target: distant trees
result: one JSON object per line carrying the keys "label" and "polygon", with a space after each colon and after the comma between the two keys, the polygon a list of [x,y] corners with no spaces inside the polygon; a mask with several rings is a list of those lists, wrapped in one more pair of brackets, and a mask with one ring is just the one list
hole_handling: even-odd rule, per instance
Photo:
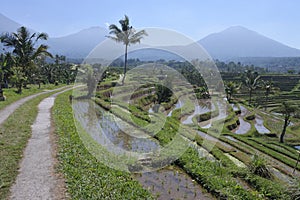
{"label": "distant trees", "polygon": [[87,89],[87,98],[93,97],[92,96],[92,95],[96,87],[97,79],[96,73],[95,73],[93,68],[92,66],[88,64],[85,64],[78,68],[78,70],[81,75],[79,77],[83,79],[81,81],[84,83],[86,83]]}
{"label": "distant trees", "polygon": [[43,82],[54,84],[60,83],[69,84],[74,81],[77,74],[77,65],[69,63],[66,61],[66,57],[61,55],[55,55],[54,60],[54,62],[48,63],[43,59],[39,62],[40,68],[40,74]]}
{"label": "distant trees", "polygon": [[12,48],[12,56],[14,56],[13,62],[13,68],[12,70],[14,74],[13,79],[15,83],[18,88],[18,92],[21,93],[22,91],[22,86],[27,84],[27,80],[28,81],[32,80],[32,76],[36,68],[36,62],[39,57],[44,56],[53,57],[48,51],[48,46],[43,44],[37,44],[41,40],[47,40],[47,34],[43,33],[34,33],[32,34],[23,26],[18,29],[16,33],[10,33],[5,34],[0,37],[1,42],[7,47]]}
{"label": "distant trees", "polygon": [[252,95],[254,90],[259,86],[259,82],[260,76],[258,73],[251,70],[246,70],[242,78],[243,82],[245,86],[248,90],[249,94],[249,105],[251,105],[252,101]]}
{"label": "distant trees", "polygon": [[136,32],[136,30],[131,26],[130,25],[128,16],[125,15],[125,18],[118,21],[120,22],[121,28],[114,24],[111,24],[109,27],[111,36],[106,36],[109,38],[117,42],[123,43],[125,46],[125,54],[124,69],[124,73],[122,81],[122,84],[124,84],[125,76],[126,76],[127,64],[127,56],[128,46],[131,44],[141,43],[140,42],[143,37],[143,36],[147,36],[147,33],[143,30]]}
{"label": "distant trees", "polygon": [[0,36],[0,41],[7,47],[5,53],[0,54],[0,94],[3,87],[7,88],[9,84],[16,87],[18,93],[22,93],[22,88],[29,84],[34,84],[49,83],[53,84],[64,83],[68,84],[74,81],[77,73],[77,67],[73,64],[67,62],[65,56],[59,55],[55,55],[54,61],[52,60],[53,56],[48,52],[48,46],[40,43],[44,40],[47,40],[47,33],[30,33],[26,27],[21,27],[14,33],[7,33]]}

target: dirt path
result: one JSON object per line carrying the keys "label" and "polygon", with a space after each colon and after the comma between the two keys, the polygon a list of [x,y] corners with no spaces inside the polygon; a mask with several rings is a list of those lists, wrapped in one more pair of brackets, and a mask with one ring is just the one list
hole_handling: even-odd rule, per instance
{"label": "dirt path", "polygon": [[11,189],[11,199],[23,200],[28,199],[32,200],[39,199],[64,199],[64,192],[63,181],[55,173],[54,165],[56,160],[53,155],[53,143],[51,140],[51,109],[54,104],[55,97],[59,94],[71,89],[73,88],[69,88],[59,92],[43,100],[38,106],[38,115],[32,127],[32,136],[29,140],[26,148],[24,152],[23,159],[20,165],[19,173],[15,183]]}
{"label": "dirt path", "polygon": [[[16,109],[26,102],[40,95],[51,92],[63,89],[64,87],[60,88],[56,88],[58,89],[44,91],[39,93],[28,96],[17,101],[7,106],[0,110],[0,124],[2,124]],[[67,85],[66,87],[68,87]]]}

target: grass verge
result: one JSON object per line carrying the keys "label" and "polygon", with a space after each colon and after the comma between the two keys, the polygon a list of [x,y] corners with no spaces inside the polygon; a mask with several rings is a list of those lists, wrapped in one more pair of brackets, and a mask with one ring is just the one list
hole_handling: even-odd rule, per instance
{"label": "grass verge", "polygon": [[22,90],[22,94],[17,94],[15,91],[17,90],[14,88],[10,88],[8,89],[4,88],[3,91],[4,95],[6,98],[6,100],[4,101],[0,101],[0,109],[1,109],[10,104],[20,99],[31,95],[37,93],[41,92],[44,90],[50,90],[55,89],[66,85],[60,85],[56,86],[51,84],[46,84],[48,85],[41,85],[41,86],[40,90],[37,85],[28,85],[29,89],[24,89]]}
{"label": "grass verge", "polygon": [[45,98],[56,92],[52,92],[37,97],[32,100],[25,103],[21,106],[4,122],[0,128],[0,156],[1,160],[0,165],[0,199],[7,199],[9,195],[9,190],[15,180],[18,173],[18,169],[20,160],[22,159],[23,151],[26,146],[27,142],[31,135],[31,125],[33,124],[38,112],[37,105]]}

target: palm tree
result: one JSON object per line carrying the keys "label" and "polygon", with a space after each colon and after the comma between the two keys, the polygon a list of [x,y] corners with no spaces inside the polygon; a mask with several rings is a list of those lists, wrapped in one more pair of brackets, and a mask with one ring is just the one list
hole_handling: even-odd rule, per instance
{"label": "palm tree", "polygon": [[262,81],[262,88],[264,89],[265,93],[265,104],[264,109],[266,112],[267,108],[267,107],[269,96],[273,88],[273,82],[271,81]]}
{"label": "palm tree", "polygon": [[[23,26],[18,29],[16,33],[10,33],[5,34],[0,37],[1,41],[5,46],[13,48],[12,53],[15,57],[15,65],[18,69],[14,71],[18,71],[18,78],[22,73],[25,77],[21,79],[26,81],[26,79],[30,80],[33,71],[36,66],[35,63],[36,59],[42,56],[53,57],[48,51],[48,46],[43,44],[38,45],[37,43],[41,40],[47,40],[47,33],[34,33],[32,34]],[[21,91],[20,87],[19,89],[20,93]],[[26,82],[23,83],[26,85]],[[38,47],[36,48],[36,44]]]}
{"label": "palm tree", "polygon": [[247,88],[249,92],[249,105],[251,105],[252,99],[252,94],[255,89],[259,86],[259,82],[260,76],[257,72],[253,72],[252,70],[246,70],[244,75],[243,78],[243,82],[244,84]]}
{"label": "palm tree", "polygon": [[231,100],[233,95],[237,93],[240,87],[241,86],[236,83],[232,81],[228,81],[230,82],[225,82],[225,86],[224,84],[225,87],[226,97],[229,103]]}
{"label": "palm tree", "polygon": [[122,84],[124,84],[125,76],[126,76],[127,64],[127,53],[128,47],[131,43],[132,44],[140,43],[140,40],[144,37],[142,36],[147,36],[147,33],[143,30],[136,32],[136,31],[133,27],[129,25],[129,20],[128,16],[125,15],[125,19],[118,20],[121,26],[121,28],[114,24],[112,24],[109,26],[110,32],[108,33],[114,36],[106,36],[109,38],[117,42],[123,43],[125,46],[125,56],[124,71],[124,75],[122,80]]}
{"label": "palm tree", "polygon": [[86,84],[88,92],[86,97],[89,98],[91,98],[96,87],[96,83],[98,83],[98,79],[97,75],[94,71],[93,67],[89,64],[85,64],[78,68],[79,73],[81,73],[82,74],[78,77],[82,78],[82,81]]}

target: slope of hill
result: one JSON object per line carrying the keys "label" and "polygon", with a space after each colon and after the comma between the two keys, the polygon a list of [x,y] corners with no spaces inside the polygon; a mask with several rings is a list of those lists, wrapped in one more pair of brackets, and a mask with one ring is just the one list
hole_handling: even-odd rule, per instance
{"label": "slope of hill", "polygon": [[22,25],[12,20],[0,13],[0,32],[1,34],[7,32],[13,32],[17,30],[17,29]]}
{"label": "slope of hill", "polygon": [[291,57],[300,56],[300,50],[288,46],[264,36],[254,31],[245,28],[240,26],[234,26],[218,33],[214,33],[207,36],[199,41],[199,42],[209,53],[212,57],[220,59],[227,59],[239,57]]}
{"label": "slope of hill", "polygon": [[105,35],[107,35],[106,31],[104,28],[98,27],[90,27],[92,28],[82,30],[82,31],[69,35],[63,37],[53,38],[49,38],[47,42],[50,47],[49,51],[54,54],[61,54],[66,56],[70,58],[84,58],[89,54],[92,49],[96,47],[99,43],[105,39]]}

